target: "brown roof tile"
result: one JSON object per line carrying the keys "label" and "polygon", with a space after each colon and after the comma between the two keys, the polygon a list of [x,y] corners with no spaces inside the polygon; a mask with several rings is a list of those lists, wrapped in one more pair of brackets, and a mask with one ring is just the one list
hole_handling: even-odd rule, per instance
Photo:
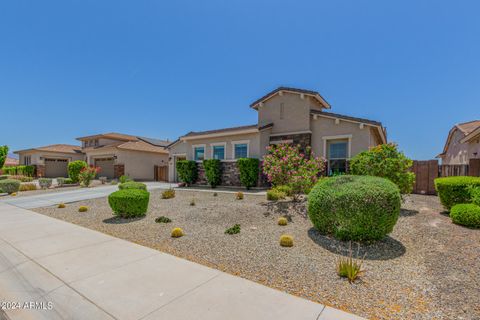
{"label": "brown roof tile", "polygon": [[62,153],[82,153],[81,147],[73,145],[65,144],[55,144],[51,145],[22,150],[17,151],[13,152],[16,153],[34,150],[41,151],[53,152]]}
{"label": "brown roof tile", "polygon": [[125,134],[124,134],[112,132],[108,133],[98,134],[94,135],[81,137],[77,138],[77,140],[82,140],[99,138],[103,138],[119,140],[128,141],[134,141],[138,140],[138,137],[136,136]]}
{"label": "brown roof tile", "polygon": [[466,135],[473,131],[479,127],[480,127],[480,120],[474,120],[468,122],[457,124],[456,127],[457,127]]}
{"label": "brown roof tile", "polygon": [[255,129],[259,127],[255,124],[256,125],[249,125],[241,126],[226,128],[203,131],[194,132],[192,131],[183,136],[184,137],[189,137],[193,136],[211,134],[215,133],[219,133],[235,131],[253,129]]}
{"label": "brown roof tile", "polygon": [[327,101],[323,98],[319,92],[315,91],[297,88],[287,87],[280,87],[278,88],[273,90],[250,104],[250,107],[254,107],[257,104],[268,99],[270,97],[281,91],[286,91],[309,95],[313,96],[320,97],[319,101],[320,100],[324,100],[319,102],[323,103],[321,104],[326,104],[324,108],[330,108],[330,106]]}
{"label": "brown roof tile", "polygon": [[369,124],[375,125],[378,126],[382,126],[382,123],[377,121],[361,118],[348,116],[334,113],[321,111],[312,109],[310,113],[321,115],[343,119]]}
{"label": "brown roof tile", "polygon": [[168,151],[163,147],[156,146],[154,145],[141,140],[137,141],[132,141],[126,142],[117,146],[118,149],[128,150],[135,151],[151,152],[158,153],[168,154]]}

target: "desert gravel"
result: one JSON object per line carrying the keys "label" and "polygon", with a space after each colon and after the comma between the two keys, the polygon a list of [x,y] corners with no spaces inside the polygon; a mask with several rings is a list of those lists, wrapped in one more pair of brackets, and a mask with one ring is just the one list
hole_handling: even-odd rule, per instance
{"label": "desert gravel", "polygon": [[[336,275],[335,264],[337,257],[348,253],[349,244],[341,242],[319,234],[306,217],[304,203],[279,202],[273,203],[265,200],[264,196],[246,195],[244,200],[236,200],[234,194],[219,193],[216,197],[211,193],[178,190],[175,199],[161,200],[160,190],[152,191],[148,214],[144,218],[128,220],[114,218],[105,198],[96,199],[69,204],[64,210],[53,207],[35,209],[40,213],[71,222],[231,273],[287,292],[372,319],[480,319],[480,230],[474,230],[452,224],[440,205],[437,197],[416,195],[408,196],[403,205],[401,216],[392,234],[385,239],[372,245],[360,247],[359,256],[367,255],[364,264],[365,272],[358,282],[351,284]],[[281,234],[291,234],[294,238],[294,248],[285,248],[278,245]],[[223,231],[237,223],[241,225],[241,233],[227,236]],[[181,227],[185,233],[184,238],[170,238],[170,230],[175,227]],[[162,215],[171,218],[172,222],[167,224],[155,223],[155,218]],[[285,215],[290,219],[289,225],[277,226],[278,217]],[[86,205],[91,209],[84,214],[77,211],[80,205]],[[189,204],[195,198],[195,207]],[[354,252],[358,247],[353,244]]]}

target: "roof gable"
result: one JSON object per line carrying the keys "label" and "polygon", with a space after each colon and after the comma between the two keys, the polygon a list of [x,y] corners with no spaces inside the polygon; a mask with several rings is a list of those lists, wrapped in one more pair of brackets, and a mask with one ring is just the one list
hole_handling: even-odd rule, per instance
{"label": "roof gable", "polygon": [[309,90],[297,88],[285,87],[280,87],[268,93],[262,97],[250,104],[250,108],[257,109],[259,105],[277,95],[281,95],[284,92],[292,93],[302,95],[306,95],[311,97],[318,101],[323,108],[329,109],[331,108],[328,102],[316,91]]}

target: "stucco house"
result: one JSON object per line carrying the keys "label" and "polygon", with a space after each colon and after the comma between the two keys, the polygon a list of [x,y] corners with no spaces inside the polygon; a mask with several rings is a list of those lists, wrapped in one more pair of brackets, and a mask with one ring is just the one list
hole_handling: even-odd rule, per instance
{"label": "stucco house", "polygon": [[443,165],[469,165],[472,159],[480,159],[480,119],[468,122],[457,124],[449,131],[444,147],[443,152],[436,156],[441,159]]}
{"label": "stucco house", "polygon": [[153,180],[157,178],[155,171],[157,166],[167,166],[168,162],[169,153],[166,147],[170,141],[142,137],[118,133],[105,133],[76,138],[81,142],[81,150],[85,155],[87,163],[101,168],[100,176],[104,176],[110,179],[126,175],[136,180]]}
{"label": "stucco house", "polygon": [[199,183],[205,183],[201,161],[205,159],[213,158],[222,160],[223,173],[222,184],[227,185],[240,185],[238,169],[236,163],[236,159],[244,157],[261,158],[265,155],[267,146],[272,144],[291,143],[302,147],[311,146],[315,155],[326,157],[329,171],[345,171],[349,159],[360,152],[366,150],[370,147],[387,142],[386,130],[380,122],[371,120],[342,115],[325,111],[331,108],[329,104],[318,92],[296,88],[280,87],[251,103],[250,107],[258,113],[258,120],[256,124],[237,127],[197,132],[190,132],[171,143],[168,147],[170,153],[169,166],[169,181],[174,182],[178,181],[176,162],[183,159],[194,160],[199,163]]}
{"label": "stucco house", "polygon": [[22,150],[14,151],[14,153],[19,155],[19,165],[31,165],[35,166],[36,174],[39,177],[49,177],[53,178],[58,177],[64,177],[68,176],[67,171],[67,166],[69,162],[77,160],[84,160],[85,156],[80,147],[78,146],[66,144],[55,144],[46,146]]}

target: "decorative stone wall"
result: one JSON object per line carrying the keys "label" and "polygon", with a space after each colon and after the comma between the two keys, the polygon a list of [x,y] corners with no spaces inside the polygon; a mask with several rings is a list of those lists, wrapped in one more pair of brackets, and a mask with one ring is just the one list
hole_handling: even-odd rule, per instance
{"label": "decorative stone wall", "polygon": [[118,179],[119,178],[123,175],[125,174],[125,166],[122,164],[115,164],[114,167],[114,178]]}
{"label": "decorative stone wall", "polygon": [[35,165],[35,176],[38,178],[45,177],[45,165],[37,165],[39,164]]}
{"label": "decorative stone wall", "polygon": [[293,140],[292,144],[295,145],[300,145],[300,151],[304,153],[306,149],[307,146],[311,146],[311,133],[304,133],[302,134],[294,134],[278,136],[270,136],[270,142],[274,141],[278,141]]}
{"label": "decorative stone wall", "polygon": [[[242,187],[240,179],[240,174],[238,166],[236,161],[222,161],[221,164],[222,171],[221,184],[223,186],[229,186]],[[208,183],[206,179],[203,163],[197,163],[198,177],[196,184],[199,185],[207,185]],[[268,182],[265,177],[262,173],[261,167],[261,163],[260,163],[258,183],[257,182],[257,187],[263,187],[268,186]]]}

